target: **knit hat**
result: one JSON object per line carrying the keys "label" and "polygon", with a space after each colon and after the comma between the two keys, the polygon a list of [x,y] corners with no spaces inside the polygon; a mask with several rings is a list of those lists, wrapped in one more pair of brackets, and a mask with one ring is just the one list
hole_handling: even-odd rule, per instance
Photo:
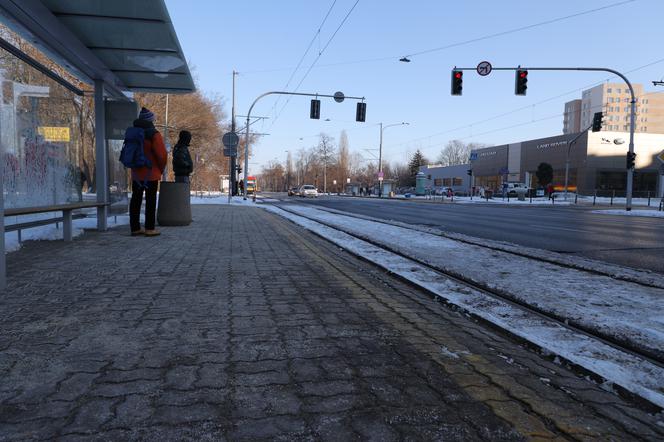
{"label": "knit hat", "polygon": [[191,138],[192,136],[190,132],[185,130],[181,130],[179,134],[178,144],[180,144],[188,146],[190,144]]}
{"label": "knit hat", "polygon": [[142,107],[138,117],[139,119],[153,122],[155,118],[153,111],[152,113],[148,108]]}

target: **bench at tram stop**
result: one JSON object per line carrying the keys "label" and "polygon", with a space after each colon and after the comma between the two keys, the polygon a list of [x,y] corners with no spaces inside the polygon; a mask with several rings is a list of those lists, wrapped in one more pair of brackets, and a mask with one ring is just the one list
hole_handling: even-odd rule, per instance
{"label": "bench at tram stop", "polygon": [[56,224],[61,222],[63,225],[63,240],[66,242],[71,242],[73,237],[73,219],[78,219],[87,217],[84,213],[74,213],[74,211],[90,208],[96,208],[108,206],[108,203],[87,202],[77,203],[58,204],[46,206],[19,208],[12,208],[4,209],[4,216],[21,216],[53,212],[61,212],[62,216],[55,218],[39,219],[5,225],[5,232],[14,231],[18,231],[20,240],[20,231],[26,229],[51,224]]}

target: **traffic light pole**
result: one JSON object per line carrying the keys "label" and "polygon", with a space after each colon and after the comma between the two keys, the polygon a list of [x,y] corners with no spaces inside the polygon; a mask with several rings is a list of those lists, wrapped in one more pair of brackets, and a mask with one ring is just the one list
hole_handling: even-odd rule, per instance
{"label": "traffic light pole", "polygon": [[[586,134],[588,130],[592,129],[592,124],[582,132],[575,136],[572,140],[568,142],[566,157],[565,173],[564,196],[564,201],[567,201],[568,197],[568,185],[569,175],[570,155],[571,149],[576,142],[582,135]],[[578,181],[577,183],[577,193],[578,191]],[[577,182],[578,180],[578,172],[577,174]]]}
{"label": "traffic light pole", "polygon": [[[631,96],[630,134],[630,138],[628,155],[632,155],[634,151],[635,114],[636,110],[636,99],[632,85],[626,77],[621,73],[613,69],[600,67],[520,67],[492,67],[491,71],[498,70],[510,70],[514,71],[518,70],[535,71],[574,71],[609,72],[621,78],[626,83],[629,88]],[[632,207],[633,181],[633,174],[634,170],[631,167],[627,169],[626,186],[626,211],[631,211]],[[461,68],[455,67],[454,70],[476,70],[476,68]]]}
{"label": "traffic light pole", "polygon": [[383,135],[383,131],[388,128],[391,127],[405,125],[409,125],[409,123],[405,122],[391,124],[384,126],[381,121],[380,126],[379,154],[378,165],[379,171],[379,198],[382,198],[383,190],[383,185],[384,177],[380,175],[382,175],[382,153]]}
{"label": "traffic light pole", "polygon": [[[249,132],[251,112],[258,101],[265,96],[274,95],[290,95],[299,96],[322,97],[339,99],[335,95],[331,95],[308,93],[303,93],[283,91],[271,91],[259,95],[253,102],[250,107],[246,117],[245,149],[244,168],[244,177],[250,176],[249,171],[249,164],[248,160],[249,156]],[[345,96],[341,99],[347,99],[360,100],[364,101],[366,97],[353,97]],[[245,181],[245,185],[243,191],[243,199],[246,200],[247,194],[246,178]]]}

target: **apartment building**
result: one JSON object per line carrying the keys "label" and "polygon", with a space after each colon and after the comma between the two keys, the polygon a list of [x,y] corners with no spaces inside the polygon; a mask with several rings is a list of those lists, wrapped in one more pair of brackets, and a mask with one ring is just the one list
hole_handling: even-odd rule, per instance
{"label": "apartment building", "polygon": [[[605,83],[582,92],[582,98],[570,101],[565,104],[563,124],[563,134],[576,133],[586,130],[592,123],[593,115],[597,112],[604,112],[602,131],[629,131],[630,119],[630,95],[628,87],[623,83]],[[635,95],[637,99],[636,107],[635,133],[664,133],[664,95],[663,91],[645,91],[642,84],[633,84]]]}

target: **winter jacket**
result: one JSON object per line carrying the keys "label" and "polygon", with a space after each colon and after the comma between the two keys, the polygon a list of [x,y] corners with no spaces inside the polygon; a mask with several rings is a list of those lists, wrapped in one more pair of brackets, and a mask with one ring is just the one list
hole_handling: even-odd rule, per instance
{"label": "winter jacket", "polygon": [[132,180],[139,181],[156,181],[160,180],[164,169],[167,163],[167,153],[162,135],[156,130],[152,122],[145,120],[138,119],[134,121],[133,126],[142,128],[145,132],[144,149],[145,157],[152,163],[152,168],[148,169],[147,167],[132,169]]}
{"label": "winter jacket", "polygon": [[175,176],[189,176],[193,171],[193,162],[189,152],[188,145],[182,144],[176,144],[173,151],[173,170]]}

